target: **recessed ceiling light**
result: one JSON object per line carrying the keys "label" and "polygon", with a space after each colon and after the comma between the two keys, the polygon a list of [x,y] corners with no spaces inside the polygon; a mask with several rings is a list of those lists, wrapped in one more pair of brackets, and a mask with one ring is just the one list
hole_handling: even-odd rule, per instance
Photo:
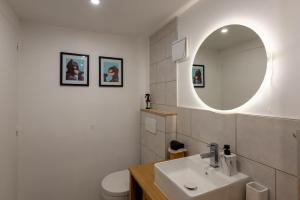
{"label": "recessed ceiling light", "polygon": [[226,32],[227,34],[228,30],[227,28],[223,28],[221,31],[221,33],[225,34]]}
{"label": "recessed ceiling light", "polygon": [[90,2],[94,5],[99,5],[100,4],[100,0],[90,0]]}

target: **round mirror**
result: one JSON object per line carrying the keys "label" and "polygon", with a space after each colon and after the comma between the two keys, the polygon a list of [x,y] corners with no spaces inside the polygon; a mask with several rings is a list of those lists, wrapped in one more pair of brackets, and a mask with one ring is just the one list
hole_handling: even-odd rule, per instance
{"label": "round mirror", "polygon": [[239,107],[252,98],[260,87],[265,76],[267,65],[267,56],[265,47],[260,37],[251,29],[247,27],[239,25],[231,25],[221,28],[209,35],[200,47],[195,57],[192,72],[192,79],[195,91],[204,103],[215,109],[222,110],[230,110]]}

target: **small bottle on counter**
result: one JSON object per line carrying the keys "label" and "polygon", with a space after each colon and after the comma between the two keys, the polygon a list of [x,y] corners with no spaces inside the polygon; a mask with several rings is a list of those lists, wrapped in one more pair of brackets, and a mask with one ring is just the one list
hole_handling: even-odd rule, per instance
{"label": "small bottle on counter", "polygon": [[231,153],[230,149],[230,145],[224,145],[224,151],[221,156],[221,164],[223,173],[227,175],[228,176],[233,176],[238,173],[237,172],[236,155],[232,153]]}

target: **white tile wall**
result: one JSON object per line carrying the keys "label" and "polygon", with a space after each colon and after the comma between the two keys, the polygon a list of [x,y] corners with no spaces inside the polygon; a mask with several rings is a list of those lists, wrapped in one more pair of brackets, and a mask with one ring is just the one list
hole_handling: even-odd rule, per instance
{"label": "white tile wall", "polygon": [[158,72],[157,70],[158,75],[157,73],[158,80],[155,81],[159,82],[165,82],[176,81],[177,77],[176,63],[175,65],[171,58],[169,58],[157,64]]}
{"label": "white tile wall", "polygon": [[[296,200],[296,177],[292,175],[297,175],[296,166],[296,141],[292,136],[296,129],[300,129],[300,120],[290,120],[274,118],[232,114],[228,115],[215,113],[209,111],[181,108],[176,108],[177,102],[177,88],[176,86],[177,74],[176,64],[171,62],[171,43],[178,39],[177,26],[177,20],[174,20],[150,37],[150,63],[152,64],[150,68],[150,89],[153,101],[153,107],[163,110],[170,111],[178,111],[177,122],[177,139],[185,144],[189,151],[189,155],[197,154],[209,151],[207,147],[207,143],[216,142],[221,145],[226,144],[230,144],[233,150],[239,154],[238,165],[240,170],[249,175],[252,179],[261,183],[270,188],[270,200]],[[149,149],[145,148],[146,154],[145,162],[160,158]],[[166,136],[166,145],[169,139],[175,138],[175,134],[173,133]]]}
{"label": "white tile wall", "polygon": [[177,116],[173,115],[174,116],[168,116],[165,118],[166,122],[165,127],[166,125],[165,131],[166,129],[166,133],[176,133],[177,123],[176,125],[177,121]]}
{"label": "white tile wall", "polygon": [[238,167],[238,171],[239,171],[246,174],[250,177],[252,181],[256,181],[269,188],[269,200],[275,200],[276,184],[275,169],[266,166],[250,160],[239,156],[237,165]]}
{"label": "white tile wall", "polygon": [[[177,19],[174,19],[168,24],[156,33],[150,37],[150,61],[151,65],[150,70],[150,92],[152,96],[153,107],[156,107],[156,105],[172,106],[177,107],[177,82],[176,84],[177,76],[177,67],[176,63],[172,62],[171,55],[171,45],[173,41],[177,40],[178,36],[177,27]],[[162,109],[169,108],[167,107],[162,107]]]}
{"label": "white tile wall", "polygon": [[267,165],[294,175],[297,175],[297,146],[295,138],[293,136],[297,129],[300,129],[300,120],[294,120],[275,118],[244,115],[237,115],[237,138],[238,154],[239,154],[265,164]]}
{"label": "white tile wall", "polygon": [[190,135],[191,137],[191,125],[192,111],[191,109],[183,108],[178,108],[177,115],[177,132],[186,135]]}
{"label": "white tile wall", "polygon": [[161,82],[163,83],[158,83],[152,84],[150,88],[150,92],[152,96],[152,102],[156,104],[165,104],[166,100],[165,89],[165,83]]}
{"label": "white tile wall", "polygon": [[[167,159],[167,148],[171,140],[176,139],[176,116],[170,116],[162,117],[162,116],[149,113],[145,112],[141,112],[141,144],[142,154],[141,159],[143,164],[145,163],[163,160]],[[147,118],[151,118],[156,120],[156,132],[154,133],[149,132],[145,130],[145,119]]]}
{"label": "white tile wall", "polygon": [[235,115],[231,114],[226,115],[204,110],[196,110],[195,108],[192,112],[191,129],[192,133],[192,137],[200,140],[206,143],[210,143],[214,142],[219,143],[221,147],[225,144],[230,144],[233,152],[235,152],[235,131],[236,123],[235,125],[236,120]]}
{"label": "white tile wall", "polygon": [[166,58],[166,52],[167,54],[166,49],[165,43],[164,41],[162,42],[158,42],[152,45],[150,45],[150,64],[153,64],[163,60]]}
{"label": "white tile wall", "polygon": [[207,143],[214,142],[221,144],[228,143],[235,147],[238,154],[238,169],[242,172],[248,175],[254,180],[266,186],[270,189],[270,196],[269,200],[296,200],[297,196],[297,166],[296,141],[293,135],[297,130],[300,130],[300,120],[285,119],[237,114],[233,114],[229,115],[225,114],[214,113],[210,111],[182,108],[178,108],[177,125],[177,139],[185,144],[188,149],[190,155],[198,154],[204,152],[208,152]]}
{"label": "white tile wall", "polygon": [[142,146],[141,151],[142,149],[142,164],[152,163],[155,162],[164,160],[164,158],[162,158],[157,155],[152,151],[145,146]]}
{"label": "white tile wall", "polygon": [[297,193],[297,185],[298,187],[297,177],[289,175],[283,172],[279,171],[277,171],[276,174],[276,200],[298,200]]}
{"label": "white tile wall", "polygon": [[150,84],[156,83],[157,81],[157,64],[152,64],[150,67]]}
{"label": "white tile wall", "polygon": [[172,43],[178,39],[178,35],[177,30],[175,30],[169,34],[166,38],[165,42],[166,42],[167,49],[166,50],[166,56],[167,58],[171,58],[172,54]]}
{"label": "white tile wall", "polygon": [[171,81],[173,82],[166,82],[165,89],[165,104],[175,106],[177,106],[177,82],[175,81]]}
{"label": "white tile wall", "polygon": [[181,134],[177,134],[177,140],[185,144],[185,146],[188,150],[188,154],[189,156],[204,153],[209,152],[209,148],[207,146],[208,144],[192,138]]}

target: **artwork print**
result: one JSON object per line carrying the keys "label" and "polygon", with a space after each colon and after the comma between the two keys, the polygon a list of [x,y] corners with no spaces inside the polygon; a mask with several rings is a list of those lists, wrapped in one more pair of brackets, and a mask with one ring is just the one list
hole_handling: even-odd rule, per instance
{"label": "artwork print", "polygon": [[99,86],[106,87],[123,87],[123,59],[121,58],[104,57],[100,57],[99,60]]}
{"label": "artwork print", "polygon": [[72,86],[89,86],[89,56],[87,55],[79,54],[61,52],[61,72],[60,83],[61,85]]}

